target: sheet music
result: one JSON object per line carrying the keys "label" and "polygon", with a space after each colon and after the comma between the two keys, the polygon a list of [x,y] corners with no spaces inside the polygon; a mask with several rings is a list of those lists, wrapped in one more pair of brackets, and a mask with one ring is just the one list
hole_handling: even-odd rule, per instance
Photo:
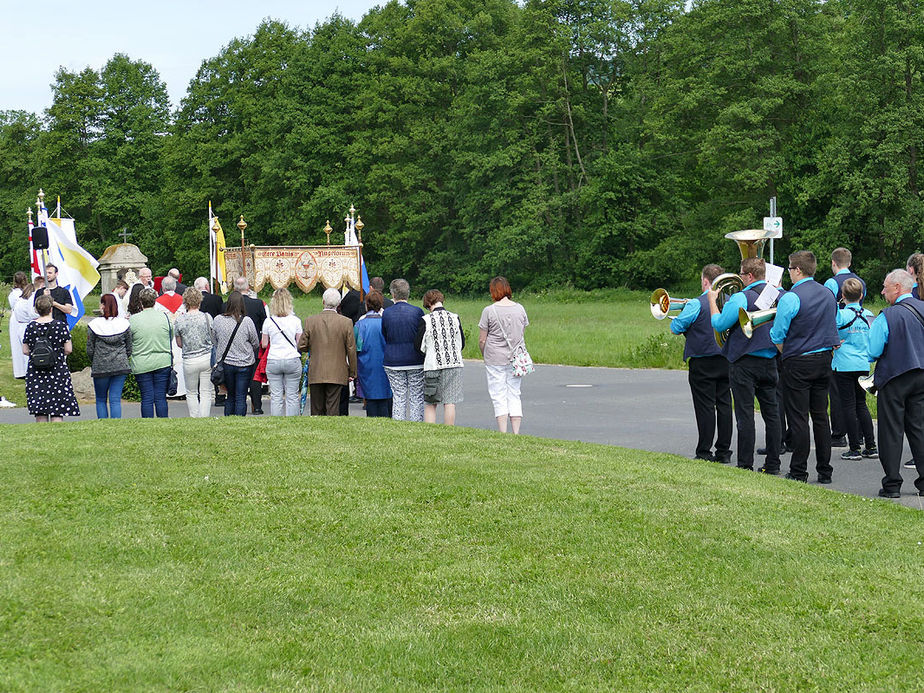
{"label": "sheet music", "polygon": [[768,281],[765,285],[763,290],[758,298],[756,299],[755,304],[758,309],[763,310],[770,308],[777,299],[779,295],[779,291],[777,287],[773,285]]}
{"label": "sheet music", "polygon": [[781,286],[784,271],[783,267],[767,263],[766,266],[766,271],[765,278],[768,283],[777,287]]}

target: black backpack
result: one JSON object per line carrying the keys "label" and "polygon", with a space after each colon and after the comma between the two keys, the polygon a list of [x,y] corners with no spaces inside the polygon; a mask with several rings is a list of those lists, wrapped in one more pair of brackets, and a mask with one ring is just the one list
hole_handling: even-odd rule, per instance
{"label": "black backpack", "polygon": [[37,338],[31,352],[31,362],[34,369],[46,371],[53,369],[57,360],[57,355],[45,338]]}

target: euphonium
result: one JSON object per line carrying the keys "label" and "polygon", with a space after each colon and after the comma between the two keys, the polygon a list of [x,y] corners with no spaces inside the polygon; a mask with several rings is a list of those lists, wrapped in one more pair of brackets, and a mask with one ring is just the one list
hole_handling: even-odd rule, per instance
{"label": "euphonium", "polygon": [[652,316],[661,321],[664,317],[674,318],[669,313],[682,310],[683,308],[690,299],[679,299],[671,298],[665,289],[659,288],[652,293],[650,299],[650,305]]}
{"label": "euphonium", "polygon": [[739,308],[739,324],[744,335],[749,339],[752,337],[754,329],[761,325],[774,320],[777,310],[776,306],[768,309],[748,312],[743,308]]}

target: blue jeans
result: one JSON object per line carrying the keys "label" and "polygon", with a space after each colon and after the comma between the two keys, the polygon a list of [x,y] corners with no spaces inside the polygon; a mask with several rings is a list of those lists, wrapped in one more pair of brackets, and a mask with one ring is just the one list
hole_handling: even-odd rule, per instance
{"label": "blue jeans", "polygon": [[[121,418],[121,397],[127,374],[93,378],[96,401],[96,410],[98,419]],[[107,397],[108,399],[108,410],[107,407]]]}
{"label": "blue jeans", "polygon": [[225,416],[237,415],[242,416],[246,415],[247,404],[246,400],[255,365],[241,366],[236,366],[226,363],[224,364],[225,384],[228,392],[224,407]]}
{"label": "blue jeans", "polygon": [[171,365],[164,368],[135,375],[141,394],[141,410],[142,418],[153,418],[156,410],[157,418],[166,418],[168,414],[168,407],[166,397],[166,393],[169,381]]}

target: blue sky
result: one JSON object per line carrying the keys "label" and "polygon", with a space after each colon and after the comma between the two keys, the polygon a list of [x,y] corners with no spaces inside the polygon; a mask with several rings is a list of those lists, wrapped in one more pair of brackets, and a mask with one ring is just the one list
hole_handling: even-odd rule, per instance
{"label": "blue sky", "polygon": [[99,70],[117,51],[154,65],[167,85],[172,102],[177,105],[202,61],[217,54],[232,38],[250,35],[265,17],[282,20],[292,27],[307,28],[337,12],[357,21],[373,6],[385,4],[386,0],[210,0],[89,0],[85,2],[58,0],[29,3],[18,0],[0,0],[0,110],[14,109],[41,112],[51,105],[51,83],[59,66],[77,72],[88,66]]}

